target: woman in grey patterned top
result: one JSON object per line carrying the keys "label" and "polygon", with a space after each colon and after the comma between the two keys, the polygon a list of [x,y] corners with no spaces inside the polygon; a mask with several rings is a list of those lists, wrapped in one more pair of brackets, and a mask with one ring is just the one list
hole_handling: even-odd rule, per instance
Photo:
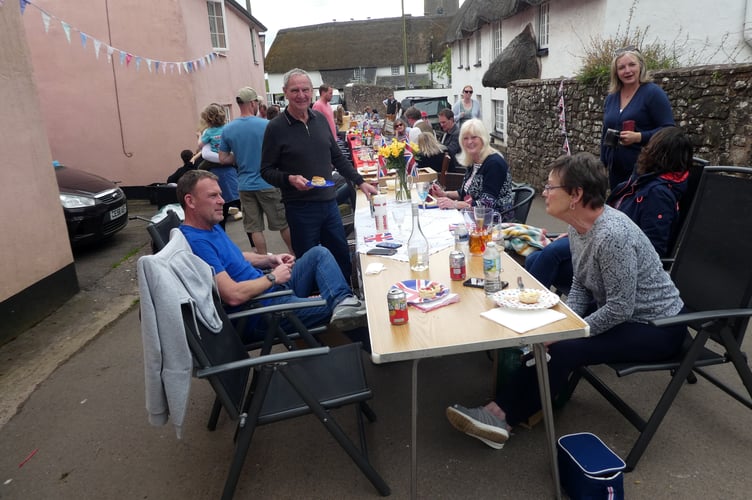
{"label": "woman in grey patterned top", "polygon": [[[571,373],[580,366],[627,361],[660,361],[676,353],[687,333],[685,326],[659,328],[646,323],[654,319],[678,314],[684,307],[678,291],[663,268],[655,249],[643,232],[627,216],[605,204],[608,182],[605,168],[596,157],[587,152],[560,158],[553,162],[544,193],[547,213],[568,223],[568,231],[574,270],[574,277],[567,303],[574,311],[583,317],[590,327],[590,337],[557,342],[550,345],[549,377],[554,398],[565,390]],[[534,368],[523,367],[498,388],[495,400],[483,407],[467,408],[457,405],[447,408],[447,417],[456,428],[496,449],[501,448],[509,435],[509,426],[524,422],[541,408]]]}

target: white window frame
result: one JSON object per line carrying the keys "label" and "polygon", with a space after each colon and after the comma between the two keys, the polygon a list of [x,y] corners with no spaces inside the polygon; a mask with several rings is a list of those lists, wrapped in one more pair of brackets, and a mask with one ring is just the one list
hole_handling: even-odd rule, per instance
{"label": "white window frame", "polygon": [[474,66],[479,68],[482,64],[482,40],[481,31],[477,31],[475,34],[476,44],[476,62]]}
{"label": "white window frame", "polygon": [[[209,25],[209,29],[211,41],[214,50],[225,51],[229,48],[227,37],[225,8],[223,0],[207,0],[207,12]],[[222,14],[218,16],[216,11],[217,6]]]}
{"label": "white window frame", "polygon": [[459,65],[457,69],[461,69],[464,67],[463,58],[462,44],[463,40],[461,39],[459,40],[458,41],[458,47],[459,61]]}
{"label": "white window frame", "polygon": [[549,31],[550,19],[549,14],[550,2],[547,1],[539,5],[538,22],[538,49],[547,49],[549,46]]}
{"label": "white window frame", "polygon": [[399,76],[401,73],[401,66],[397,65],[391,65],[391,75],[394,76]]}
{"label": "white window frame", "polygon": [[228,104],[221,104],[222,108],[224,109],[227,120],[227,124],[228,123],[234,118],[232,114],[232,106]]}
{"label": "white window frame", "polygon": [[492,100],[494,111],[494,124],[493,129],[495,133],[499,135],[503,138],[504,137],[505,123],[505,106],[503,100]]}
{"label": "white window frame", "polygon": [[416,64],[414,63],[409,63],[408,66],[408,74],[414,75],[415,73],[416,75]]}
{"label": "white window frame", "polygon": [[251,28],[250,31],[252,50],[253,63],[256,65],[259,65],[258,55],[257,53],[256,34],[255,30]]}
{"label": "white window frame", "polygon": [[493,23],[491,29],[492,45],[492,59],[496,59],[500,55],[502,51],[502,23],[500,20]]}
{"label": "white window frame", "polygon": [[352,80],[355,82],[360,82],[362,77],[362,71],[360,67],[356,67],[358,68],[353,68],[353,75]]}

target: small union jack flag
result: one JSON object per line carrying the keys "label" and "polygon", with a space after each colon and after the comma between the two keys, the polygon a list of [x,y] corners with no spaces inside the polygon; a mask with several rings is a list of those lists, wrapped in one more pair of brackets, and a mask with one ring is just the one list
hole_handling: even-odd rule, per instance
{"label": "small union jack flag", "polygon": [[384,233],[379,233],[365,237],[364,240],[365,243],[380,242],[384,241],[393,240],[393,235],[389,232]]}
{"label": "small union jack flag", "polygon": [[406,160],[406,168],[409,175],[413,176],[417,176],[418,172],[417,165],[414,154],[409,142],[405,142],[404,156]]}

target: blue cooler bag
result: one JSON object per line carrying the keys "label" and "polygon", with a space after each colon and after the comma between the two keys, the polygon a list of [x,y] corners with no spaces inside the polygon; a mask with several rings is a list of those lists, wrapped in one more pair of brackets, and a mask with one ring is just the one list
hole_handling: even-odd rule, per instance
{"label": "blue cooler bag", "polygon": [[572,500],[624,500],[623,471],[626,465],[623,460],[602,442],[598,437],[591,433],[578,433],[562,436],[558,441],[558,461],[560,472],[560,479],[562,487]]}

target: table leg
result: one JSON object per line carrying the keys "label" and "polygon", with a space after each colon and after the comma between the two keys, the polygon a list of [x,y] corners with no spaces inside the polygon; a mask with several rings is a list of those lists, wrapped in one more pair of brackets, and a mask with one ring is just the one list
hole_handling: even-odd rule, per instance
{"label": "table leg", "polygon": [[556,499],[561,500],[562,496],[561,491],[557,458],[557,452],[550,389],[545,345],[541,343],[535,343],[533,347],[536,365],[537,376],[543,413],[547,444],[549,448],[552,476],[555,489]]}
{"label": "table leg", "polygon": [[410,499],[417,500],[417,418],[418,408],[417,404],[418,392],[418,367],[419,359],[414,359],[412,365],[412,390],[411,413],[411,484]]}

